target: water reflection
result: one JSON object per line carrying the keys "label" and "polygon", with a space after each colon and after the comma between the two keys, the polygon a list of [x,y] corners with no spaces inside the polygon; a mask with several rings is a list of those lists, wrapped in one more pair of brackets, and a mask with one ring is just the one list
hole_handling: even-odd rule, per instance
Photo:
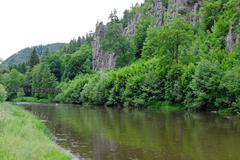
{"label": "water reflection", "polygon": [[75,154],[79,156],[83,159],[104,160],[183,160],[237,160],[240,156],[239,147],[240,149],[240,122],[238,118],[230,117],[221,117],[211,114],[168,113],[159,113],[147,111],[132,111],[107,109],[91,108],[86,108],[77,106],[65,105],[43,105],[26,105],[25,108],[31,111],[45,121],[47,125],[55,136],[58,144],[70,150]]}

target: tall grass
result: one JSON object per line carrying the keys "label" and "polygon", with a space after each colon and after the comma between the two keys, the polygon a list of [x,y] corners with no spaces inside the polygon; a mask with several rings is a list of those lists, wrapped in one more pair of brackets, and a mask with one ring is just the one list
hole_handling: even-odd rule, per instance
{"label": "tall grass", "polygon": [[0,159],[3,160],[69,160],[70,158],[59,151],[55,143],[51,141],[47,134],[47,130],[45,126],[38,121],[34,116],[20,108],[12,105],[8,103],[0,103]]}

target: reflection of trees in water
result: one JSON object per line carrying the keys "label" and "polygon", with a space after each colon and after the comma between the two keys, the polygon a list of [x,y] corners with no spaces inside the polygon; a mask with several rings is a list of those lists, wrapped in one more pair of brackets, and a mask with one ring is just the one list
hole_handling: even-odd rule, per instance
{"label": "reflection of trees in water", "polygon": [[40,108],[35,108],[40,115],[46,115],[51,122],[50,124],[55,133],[65,133],[67,141],[60,142],[67,146],[72,146],[75,153],[84,153],[83,157],[93,157],[93,159],[125,159],[130,157],[144,159],[185,159],[226,159],[228,155],[232,155],[233,158],[239,156],[237,149],[240,145],[235,142],[240,141],[239,130],[239,120],[234,120],[227,118],[222,118],[212,114],[169,113],[160,113],[145,111],[122,111],[110,109],[90,109],[74,107],[57,106],[38,109]]}

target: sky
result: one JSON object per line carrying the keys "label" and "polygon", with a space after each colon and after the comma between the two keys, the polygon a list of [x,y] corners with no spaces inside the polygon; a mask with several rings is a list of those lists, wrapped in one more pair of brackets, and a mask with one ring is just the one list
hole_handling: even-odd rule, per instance
{"label": "sky", "polygon": [[22,49],[26,47],[29,47],[41,44],[45,44],[59,42],[68,42],[75,37],[85,35],[87,32],[94,31],[97,21],[103,21],[105,24],[108,20],[109,15],[112,10],[117,9],[119,18],[125,9],[129,9],[134,4],[143,2],[143,0],[1,0],[0,3],[0,59],[5,59]]}

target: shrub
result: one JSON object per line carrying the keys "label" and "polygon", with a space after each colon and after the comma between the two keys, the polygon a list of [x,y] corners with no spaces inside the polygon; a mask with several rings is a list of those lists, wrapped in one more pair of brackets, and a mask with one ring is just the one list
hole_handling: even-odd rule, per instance
{"label": "shrub", "polygon": [[224,76],[223,77],[221,82],[221,86],[223,89],[225,95],[223,97],[225,98],[219,99],[218,104],[221,108],[227,108],[231,107],[234,110],[239,111],[240,109],[240,89],[240,67],[238,66],[230,70],[225,72]]}
{"label": "shrub", "polygon": [[79,104],[83,103],[83,100],[81,96],[81,92],[82,92],[85,85],[86,84],[87,84],[90,78],[91,77],[87,74],[85,75],[80,75],[75,78],[75,79],[68,83],[64,83],[64,82],[59,85],[58,88],[58,89],[62,91],[55,97],[55,101],[57,101],[67,103],[72,103]]}
{"label": "shrub", "polygon": [[190,84],[191,91],[189,92],[186,100],[188,105],[191,109],[202,110],[209,110],[214,108],[216,100],[221,96],[221,93],[219,85],[220,85],[220,81],[222,76],[221,72],[217,63],[214,63],[207,60],[202,60],[204,61],[200,62],[196,68],[195,74],[194,74],[192,82]]}
{"label": "shrub", "polygon": [[1,102],[5,101],[7,97],[7,93],[3,85],[0,84],[0,102]]}

